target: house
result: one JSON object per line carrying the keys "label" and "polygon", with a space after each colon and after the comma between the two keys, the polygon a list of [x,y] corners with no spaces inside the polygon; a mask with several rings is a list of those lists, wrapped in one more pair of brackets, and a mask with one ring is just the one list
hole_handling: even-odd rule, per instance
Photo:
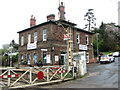
{"label": "house", "polygon": [[59,20],[55,20],[55,15],[53,14],[48,15],[47,17],[47,21],[40,24],[36,25],[36,21],[35,17],[31,16],[30,23],[30,28],[28,28],[24,30],[18,32],[19,34],[19,64],[23,65],[23,60],[27,60],[27,64],[36,65],[37,61],[37,60],[41,60],[44,66],[45,65],[64,65],[66,62],[67,53],[69,53],[68,49],[69,49],[67,44],[68,44],[67,40],[63,40],[65,39],[66,31],[71,33],[71,38],[72,42],[70,47],[72,48],[72,54],[74,53],[78,53],[82,51],[85,51],[86,53],[86,57],[87,63],[93,62],[93,54],[92,37],[92,33],[81,29],[76,27],[76,24],[73,23],[65,20],[64,11],[64,7],[62,2],[58,9],[59,11]]}

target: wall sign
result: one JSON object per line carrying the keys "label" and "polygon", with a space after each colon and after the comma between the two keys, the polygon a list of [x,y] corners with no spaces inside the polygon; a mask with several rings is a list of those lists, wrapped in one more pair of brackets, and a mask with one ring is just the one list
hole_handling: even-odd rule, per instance
{"label": "wall sign", "polygon": [[79,44],[79,49],[82,50],[87,50],[87,45],[85,45]]}
{"label": "wall sign", "polygon": [[31,44],[27,44],[27,50],[36,49],[37,48],[37,44],[35,43],[29,43]]}
{"label": "wall sign", "polygon": [[59,61],[59,57],[57,56],[55,56],[55,61]]}
{"label": "wall sign", "polygon": [[47,63],[50,63],[50,54],[48,54],[47,57]]}
{"label": "wall sign", "polygon": [[41,51],[47,51],[47,49],[41,49]]}

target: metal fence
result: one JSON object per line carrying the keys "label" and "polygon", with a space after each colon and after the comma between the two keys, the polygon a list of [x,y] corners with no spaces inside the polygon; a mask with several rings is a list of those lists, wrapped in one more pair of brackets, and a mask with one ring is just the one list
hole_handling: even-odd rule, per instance
{"label": "metal fence", "polygon": [[44,67],[22,67],[18,69],[14,68],[2,68],[0,69],[2,72],[2,74],[0,74],[0,79],[3,81],[1,82],[6,82],[8,83],[4,85],[7,86],[9,88],[18,88],[30,86],[39,85],[47,84],[57,82],[63,81],[67,80],[72,79],[75,77],[74,68],[73,66],[59,66],[61,67],[57,66],[48,66]]}

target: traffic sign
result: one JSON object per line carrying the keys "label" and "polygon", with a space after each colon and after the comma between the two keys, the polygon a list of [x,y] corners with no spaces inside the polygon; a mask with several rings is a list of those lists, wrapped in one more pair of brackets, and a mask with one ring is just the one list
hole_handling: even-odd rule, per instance
{"label": "traffic sign", "polygon": [[37,75],[38,79],[43,79],[44,74],[43,73],[42,71],[39,71]]}

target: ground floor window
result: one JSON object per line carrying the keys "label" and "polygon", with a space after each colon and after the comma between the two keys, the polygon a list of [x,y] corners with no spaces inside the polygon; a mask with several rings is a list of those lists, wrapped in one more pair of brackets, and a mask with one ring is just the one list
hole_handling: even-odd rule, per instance
{"label": "ground floor window", "polygon": [[30,64],[30,55],[29,53],[27,57],[28,61],[27,64]]}
{"label": "ground floor window", "polygon": [[47,62],[47,54],[45,53],[43,53],[43,63],[46,64]]}
{"label": "ground floor window", "polygon": [[89,63],[89,54],[86,55],[87,63]]}
{"label": "ground floor window", "polygon": [[38,63],[37,62],[37,54],[35,52],[34,57],[34,64]]}
{"label": "ground floor window", "polygon": [[23,64],[23,53],[21,56],[21,64]]}

